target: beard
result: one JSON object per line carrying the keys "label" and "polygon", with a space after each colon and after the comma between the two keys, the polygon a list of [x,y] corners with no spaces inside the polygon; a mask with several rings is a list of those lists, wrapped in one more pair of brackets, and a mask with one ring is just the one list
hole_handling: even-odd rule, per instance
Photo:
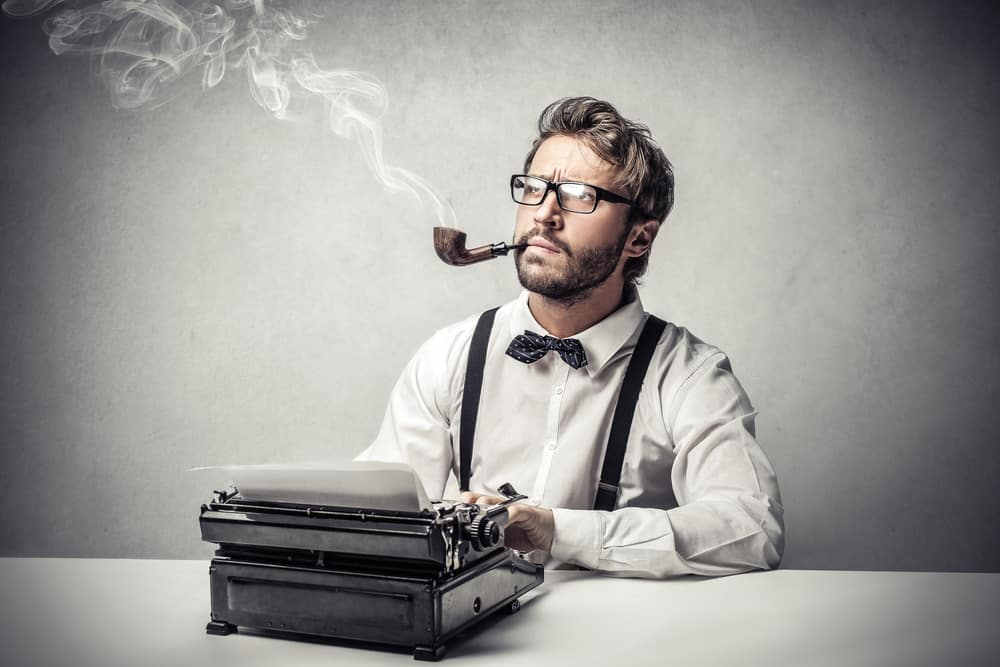
{"label": "beard", "polygon": [[[564,242],[540,232],[523,234],[516,242],[525,243],[537,235],[560,249],[565,260],[565,266],[562,270],[550,267],[546,269],[544,259],[539,257],[527,257],[523,250],[516,252],[515,261],[519,281],[525,289],[568,306],[581,302],[612,275],[617,267],[628,236],[628,228],[613,245],[572,251]],[[530,270],[534,266],[539,270]]]}

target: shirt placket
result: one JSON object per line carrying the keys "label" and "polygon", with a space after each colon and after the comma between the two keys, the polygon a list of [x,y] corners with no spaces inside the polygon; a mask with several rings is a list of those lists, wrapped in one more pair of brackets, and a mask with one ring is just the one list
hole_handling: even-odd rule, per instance
{"label": "shirt placket", "polygon": [[571,367],[557,358],[554,362],[555,366],[551,388],[549,395],[545,434],[542,443],[542,455],[541,460],[529,501],[535,505],[540,505],[544,500],[546,486],[553,458],[559,445],[559,426],[562,401],[565,395],[565,390]]}

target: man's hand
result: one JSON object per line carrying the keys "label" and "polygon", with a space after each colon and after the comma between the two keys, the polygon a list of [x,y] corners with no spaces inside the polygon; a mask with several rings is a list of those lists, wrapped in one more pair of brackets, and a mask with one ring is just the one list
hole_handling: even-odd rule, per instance
{"label": "man's hand", "polygon": [[[554,532],[554,518],[551,509],[516,503],[507,508],[509,518],[505,531],[505,545],[519,551],[531,551],[537,549],[547,552],[551,550]],[[504,502],[507,498],[464,492],[461,496],[462,502],[478,504],[493,505]]]}

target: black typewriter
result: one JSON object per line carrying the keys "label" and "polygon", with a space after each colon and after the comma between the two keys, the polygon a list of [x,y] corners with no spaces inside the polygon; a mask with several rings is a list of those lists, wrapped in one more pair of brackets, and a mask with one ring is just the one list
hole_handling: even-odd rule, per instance
{"label": "black typewriter", "polygon": [[543,581],[543,567],[524,559],[503,545],[508,505],[525,498],[507,484],[499,490],[508,500],[490,507],[460,503],[426,502],[417,512],[383,507],[372,509],[262,498],[260,493],[241,495],[238,485],[216,493],[213,501],[201,508],[200,523],[202,539],[219,545],[210,564],[211,620],[206,627],[209,634],[229,635],[240,627],[410,648],[417,660],[437,660],[444,656],[447,641],[495,612],[515,613],[520,607],[520,597]]}

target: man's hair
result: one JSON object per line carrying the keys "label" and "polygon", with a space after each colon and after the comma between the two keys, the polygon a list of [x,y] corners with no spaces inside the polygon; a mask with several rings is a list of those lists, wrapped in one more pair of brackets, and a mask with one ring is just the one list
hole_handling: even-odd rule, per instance
{"label": "man's hair", "polygon": [[[674,196],[674,179],[672,166],[646,125],[626,119],[610,103],[590,97],[562,98],[549,105],[541,114],[538,121],[538,134],[524,162],[524,171],[528,171],[539,146],[548,138],[559,135],[571,136],[583,142],[601,158],[615,167],[619,173],[619,183],[636,202],[626,223],[628,230],[641,221],[654,219],[662,223],[672,208]],[[628,259],[624,268],[625,283],[634,283],[646,271],[649,255],[648,251],[641,256]]]}

